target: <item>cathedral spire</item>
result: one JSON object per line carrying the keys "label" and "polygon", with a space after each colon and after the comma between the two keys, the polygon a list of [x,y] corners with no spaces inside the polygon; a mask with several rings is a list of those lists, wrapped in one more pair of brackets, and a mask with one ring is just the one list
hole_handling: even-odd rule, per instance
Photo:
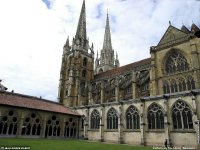
{"label": "cathedral spire", "polygon": [[86,17],[85,4],[85,0],[83,0],[82,8],[81,11],[78,24],[76,33],[75,38],[77,40],[79,40],[79,42],[82,46],[86,46],[87,37],[86,28]]}
{"label": "cathedral spire", "polygon": [[106,50],[110,50],[111,52],[112,48],[111,39],[110,27],[109,22],[109,17],[107,12],[107,17],[106,21],[105,32],[104,36],[103,49]]}

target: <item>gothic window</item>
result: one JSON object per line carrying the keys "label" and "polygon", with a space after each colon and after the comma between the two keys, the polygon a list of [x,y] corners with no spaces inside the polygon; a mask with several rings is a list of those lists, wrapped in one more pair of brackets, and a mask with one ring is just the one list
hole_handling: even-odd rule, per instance
{"label": "gothic window", "polygon": [[16,112],[13,111],[13,110],[9,110],[11,111],[6,112],[6,114],[2,116],[1,115],[0,122],[0,136],[1,134],[8,135],[16,135],[17,131],[17,122],[18,120]]}
{"label": "gothic window", "polygon": [[163,110],[158,104],[154,103],[150,105],[148,109],[148,117],[147,115],[148,123],[148,128],[151,129],[164,129],[164,115]]}
{"label": "gothic window", "polygon": [[164,94],[169,93],[170,93],[170,86],[169,82],[165,80],[163,84],[163,88]]}
{"label": "gothic window", "polygon": [[60,136],[60,122],[58,118],[59,117],[57,117],[54,115],[53,115],[47,120],[46,125],[46,129],[45,134],[46,138],[48,136]]}
{"label": "gothic window", "polygon": [[90,121],[90,125],[91,129],[99,129],[100,121],[100,114],[99,113],[96,109],[92,111]]}
{"label": "gothic window", "polygon": [[195,84],[194,80],[192,76],[188,76],[187,79],[187,89],[190,90],[195,89]]}
{"label": "gothic window", "polygon": [[76,128],[77,124],[75,120],[73,119],[75,118],[70,118],[65,122],[65,126],[64,137],[69,138],[73,138],[77,136],[77,132]]}
{"label": "gothic window", "polygon": [[182,91],[184,91],[186,90],[186,83],[184,79],[185,78],[180,78],[179,81],[178,85],[180,93]]}
{"label": "gothic window", "polygon": [[171,79],[171,93],[179,92],[178,91],[178,86],[175,79]]}
{"label": "gothic window", "polygon": [[126,88],[125,89],[125,94],[131,94],[132,92],[132,85],[130,85]]}
{"label": "gothic window", "polygon": [[174,129],[193,129],[192,112],[189,107],[186,103],[180,100],[178,100],[174,105],[172,109],[172,117],[173,125]]}
{"label": "gothic window", "polygon": [[140,122],[140,120],[137,108],[133,106],[131,106],[127,109],[126,114],[126,128],[129,129],[139,129],[140,127],[139,128]]}
{"label": "gothic window", "polygon": [[84,57],[83,62],[83,66],[87,66],[87,63],[88,61],[86,57]]}
{"label": "gothic window", "polygon": [[107,129],[118,129],[118,116],[117,111],[113,108],[112,108],[108,111],[107,116]]}
{"label": "gothic window", "polygon": [[165,69],[167,74],[173,74],[177,72],[182,72],[188,70],[189,70],[189,66],[185,57],[180,53],[176,51],[173,51],[169,56],[166,61],[165,64]]}
{"label": "gothic window", "polygon": [[32,113],[30,114],[26,117],[25,118],[23,122],[22,133],[20,134],[25,135],[37,135],[39,136],[41,132],[41,120],[38,115],[35,114],[37,113]]}

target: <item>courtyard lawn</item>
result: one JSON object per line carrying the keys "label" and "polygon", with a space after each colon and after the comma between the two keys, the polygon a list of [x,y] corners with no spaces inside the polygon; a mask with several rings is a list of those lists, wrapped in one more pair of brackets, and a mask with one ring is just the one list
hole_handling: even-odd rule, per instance
{"label": "courtyard lawn", "polygon": [[97,142],[93,142],[80,140],[69,140],[49,139],[24,139],[6,138],[0,138],[0,150],[12,149],[19,149],[27,148],[31,150],[152,150],[152,148],[151,147],[135,146],[116,144],[110,144]]}

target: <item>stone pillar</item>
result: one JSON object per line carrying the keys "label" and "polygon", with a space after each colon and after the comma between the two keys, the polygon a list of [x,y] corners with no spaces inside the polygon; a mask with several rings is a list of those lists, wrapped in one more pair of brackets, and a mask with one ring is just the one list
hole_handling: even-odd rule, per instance
{"label": "stone pillar", "polygon": [[92,86],[89,82],[88,87],[89,91],[88,94],[89,104],[93,104],[92,91]]}
{"label": "stone pillar", "polygon": [[124,143],[123,138],[123,113],[124,115],[123,110],[123,105],[122,103],[119,107],[119,111],[118,122],[118,133],[119,137],[118,138],[118,142],[119,144],[123,144]]}
{"label": "stone pillar", "polygon": [[156,84],[157,86],[156,81],[156,72],[155,74],[156,70],[155,57],[154,47],[152,47],[150,48],[151,58],[151,63],[150,78],[150,96],[154,96],[158,94],[157,91],[157,87]]}
{"label": "stone pillar", "polygon": [[23,124],[24,119],[24,115],[22,111],[21,113],[21,116],[19,117],[20,119],[17,126],[17,134],[16,132],[17,137],[20,137],[21,135]]}
{"label": "stone pillar", "polygon": [[45,138],[46,125],[47,119],[45,115],[43,120],[41,134],[42,132],[42,138]]}
{"label": "stone pillar", "polygon": [[192,67],[194,70],[194,74],[195,86],[198,90],[200,87],[200,74],[199,76],[200,72],[199,70],[200,68],[198,54],[197,50],[197,46],[194,40],[192,40],[194,39],[190,40],[191,55],[192,56],[191,61],[192,59]]}
{"label": "stone pillar", "polygon": [[120,98],[119,97],[119,84],[118,77],[116,77],[115,82],[115,101],[118,102],[119,102]]}
{"label": "stone pillar", "polygon": [[192,105],[193,117],[192,117],[194,124],[195,122],[194,126],[195,124],[195,129],[197,136],[197,149],[200,149],[200,116],[198,116],[197,109],[197,99],[196,95],[197,93],[193,91],[191,92],[192,94]]}
{"label": "stone pillar", "polygon": [[[170,145],[171,147],[172,143],[170,136],[170,127],[169,118],[170,116],[168,102],[168,97],[164,95],[163,98],[164,96],[164,112],[165,110],[164,115],[164,123],[165,137],[165,141],[166,139],[169,147]],[[164,141],[163,142],[164,144]]]}
{"label": "stone pillar", "polygon": [[86,114],[84,122],[84,139],[87,140],[88,140],[88,133],[89,119],[89,109],[84,110],[86,111],[85,115]]}
{"label": "stone pillar", "polygon": [[104,131],[105,125],[104,127],[105,119],[105,108],[103,104],[100,111],[100,130],[99,128],[100,136],[100,141],[103,142],[104,142]]}
{"label": "stone pillar", "polygon": [[145,110],[145,100],[143,99],[141,99],[141,103],[142,102],[140,106],[140,113],[141,111],[140,116],[140,124],[141,138],[141,145],[146,145],[146,140],[145,133],[146,129],[145,131],[146,126],[144,125],[146,125],[145,122],[146,115]]}
{"label": "stone pillar", "polygon": [[75,89],[74,93],[73,106],[78,106],[80,103],[80,97],[79,93],[80,95],[79,90],[79,83],[80,85],[79,80],[79,72],[80,71],[76,70],[76,76],[75,83],[76,81],[75,86],[75,87],[74,91]]}
{"label": "stone pillar", "polygon": [[101,83],[101,104],[104,103],[104,84],[102,80]]}
{"label": "stone pillar", "polygon": [[137,92],[136,83],[136,73],[134,70],[132,73],[132,97],[134,100],[137,96]]}
{"label": "stone pillar", "polygon": [[63,138],[65,138],[65,123],[66,121],[65,116],[64,116],[61,121],[61,125],[60,130],[61,128],[60,132],[61,132],[60,136]]}

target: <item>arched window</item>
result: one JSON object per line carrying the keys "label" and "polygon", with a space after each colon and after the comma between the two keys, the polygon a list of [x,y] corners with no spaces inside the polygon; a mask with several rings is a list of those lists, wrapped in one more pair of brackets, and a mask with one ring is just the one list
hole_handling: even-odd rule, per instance
{"label": "arched window", "polygon": [[17,122],[18,120],[16,112],[15,112],[12,110],[11,110],[7,112],[2,116],[0,118],[0,136],[1,134],[10,135],[16,135],[17,131]]}
{"label": "arched window", "polygon": [[83,66],[87,66],[87,63],[88,61],[86,57],[84,57],[83,62]]}
{"label": "arched window", "polygon": [[57,117],[54,115],[53,115],[47,120],[46,125],[46,129],[45,134],[46,138],[48,136],[60,136],[60,122],[58,118],[59,117]]}
{"label": "arched window", "polygon": [[32,113],[30,114],[26,117],[25,118],[23,122],[22,133],[20,134],[25,135],[37,135],[39,136],[41,132],[41,120],[39,116],[35,113]]}
{"label": "arched window", "polygon": [[165,80],[163,83],[163,88],[164,94],[169,93],[170,93],[170,86],[169,82]]}
{"label": "arched window", "polygon": [[190,90],[195,89],[195,84],[194,80],[192,76],[188,76],[187,79],[187,89]]}
{"label": "arched window", "polygon": [[180,78],[179,81],[178,85],[179,89],[179,92],[187,90],[186,89],[186,84],[184,78]]}
{"label": "arched window", "polygon": [[179,92],[178,91],[178,87],[177,83],[175,79],[171,79],[171,84],[170,82],[171,86],[171,93]]}
{"label": "arched window", "polygon": [[107,129],[118,129],[118,116],[117,111],[113,108],[112,108],[108,111],[107,116]]}
{"label": "arched window", "polygon": [[192,112],[189,107],[186,103],[180,100],[178,100],[174,105],[172,109],[172,115],[173,125],[174,129],[193,129]]}
{"label": "arched window", "polygon": [[148,117],[147,115],[148,123],[148,128],[151,129],[164,129],[164,117],[163,110],[158,104],[154,103],[150,105],[148,109]]}
{"label": "arched window", "polygon": [[139,128],[140,122],[140,120],[137,108],[133,106],[131,106],[127,109],[126,114],[126,128],[129,129],[139,129],[140,127]]}
{"label": "arched window", "polygon": [[99,113],[96,109],[92,111],[90,121],[90,128],[93,129],[99,129],[100,121],[100,114]]}
{"label": "arched window", "polygon": [[75,119],[73,118],[69,118],[65,123],[65,129],[64,136],[67,138],[73,138],[77,136],[77,132],[76,128],[77,124]]}
{"label": "arched window", "polygon": [[173,51],[169,56],[166,61],[165,64],[165,70],[167,74],[173,74],[177,72],[181,72],[185,71],[189,69],[189,66],[185,57],[180,53],[176,51]]}

